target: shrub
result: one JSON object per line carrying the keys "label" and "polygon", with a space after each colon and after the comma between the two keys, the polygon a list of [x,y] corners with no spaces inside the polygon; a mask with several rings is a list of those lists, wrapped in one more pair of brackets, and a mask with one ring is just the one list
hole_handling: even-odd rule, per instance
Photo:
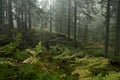
{"label": "shrub", "polygon": [[101,74],[97,75],[93,80],[120,80],[120,72],[116,73],[118,72],[112,72],[103,77],[102,76]]}
{"label": "shrub", "polygon": [[10,44],[5,45],[4,47],[0,48],[1,53],[4,53],[0,55],[7,55],[13,53],[14,49],[18,47],[21,39],[21,34],[19,34],[16,36],[16,40],[15,41],[10,43]]}
{"label": "shrub", "polygon": [[104,76],[109,73],[106,71],[108,71],[108,67],[107,69],[109,63],[108,60],[109,59],[101,58],[103,57],[97,58],[91,56],[87,56],[83,58],[76,58],[76,62],[75,60],[76,64],[80,64],[78,65],[80,66],[76,67],[75,71],[72,72],[72,74],[78,74],[80,79],[82,80],[82,78],[90,78],[95,76],[99,74],[103,75],[101,76]]}
{"label": "shrub", "polygon": [[27,49],[27,53],[31,54],[31,56],[23,61],[23,63],[32,64],[37,63],[39,60],[38,56],[42,51],[41,42],[39,42],[37,46],[36,44],[36,47],[33,49]]}

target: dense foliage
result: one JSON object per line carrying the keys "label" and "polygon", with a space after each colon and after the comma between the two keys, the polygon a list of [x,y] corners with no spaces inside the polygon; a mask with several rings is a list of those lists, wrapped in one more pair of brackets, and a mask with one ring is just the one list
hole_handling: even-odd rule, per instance
{"label": "dense foliage", "polygon": [[120,0],[0,0],[0,80],[120,80],[120,54],[119,56],[120,50]]}
{"label": "dense foliage", "polygon": [[[44,45],[42,45],[39,41],[35,48],[29,48],[22,50],[20,50],[18,46],[19,46],[21,39],[21,34],[19,34],[16,36],[16,40],[4,46],[1,46],[0,49],[1,54],[0,55],[1,56],[0,61],[0,80],[119,80],[120,78],[120,68],[116,66],[118,66],[119,65],[114,65],[110,63],[110,59],[104,59],[102,54],[102,56],[97,52],[96,54],[96,49],[89,51],[90,50],[85,50],[88,49],[93,48],[93,46],[89,46],[89,47],[82,44],[83,49],[79,48],[75,48],[72,46],[72,42],[70,45],[66,40],[59,40],[49,45],[50,47],[49,51]],[[55,36],[57,36],[55,34],[51,34],[49,35]],[[111,60],[117,61],[113,58],[111,58]],[[10,56],[5,56],[8,55]]]}

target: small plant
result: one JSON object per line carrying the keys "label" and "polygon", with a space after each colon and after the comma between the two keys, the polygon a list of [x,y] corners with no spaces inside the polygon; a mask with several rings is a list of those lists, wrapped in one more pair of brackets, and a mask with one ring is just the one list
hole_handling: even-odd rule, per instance
{"label": "small plant", "polygon": [[59,55],[54,57],[54,59],[69,59],[70,57],[70,50],[67,48],[66,47],[62,54]]}
{"label": "small plant", "polygon": [[7,54],[8,54],[12,53],[15,48],[18,47],[22,36],[20,33],[16,36],[16,38],[14,42],[9,42],[11,43],[4,46],[5,47],[0,48],[0,52],[5,54],[2,55]]}
{"label": "small plant", "polygon": [[0,35],[0,45],[6,45],[7,44],[11,41],[13,40],[6,35]]}
{"label": "small plant", "polygon": [[36,47],[33,49],[27,49],[27,53],[31,54],[31,56],[23,61],[23,63],[32,64],[37,63],[39,60],[38,56],[42,51],[41,42],[39,42],[37,46],[36,44]]}
{"label": "small plant", "polygon": [[103,77],[101,74],[97,75],[94,79],[93,77],[93,80],[120,80],[120,72],[116,73],[118,72],[110,72],[110,73]]}
{"label": "small plant", "polygon": [[24,60],[29,56],[24,50],[22,51],[21,51],[18,49],[17,48],[13,55],[13,57],[14,59],[19,61],[20,62]]}
{"label": "small plant", "polygon": [[109,70],[107,69],[109,62],[109,60],[101,57],[100,58],[96,58],[91,56],[87,56],[83,58],[77,58],[75,59],[75,63],[78,64],[78,68],[77,66],[76,68],[72,73],[72,75],[76,74],[79,75],[79,79],[81,80],[85,80],[83,79],[88,80],[94,80],[92,78],[97,75],[100,74],[103,76],[104,76],[109,73],[107,71]]}

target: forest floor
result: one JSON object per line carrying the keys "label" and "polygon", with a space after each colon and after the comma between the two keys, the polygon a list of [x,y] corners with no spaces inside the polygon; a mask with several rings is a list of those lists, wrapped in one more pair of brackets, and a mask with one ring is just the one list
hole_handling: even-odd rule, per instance
{"label": "forest floor", "polygon": [[[44,31],[35,30],[28,32],[33,35],[31,35],[25,39],[27,44],[22,44],[21,43],[21,35],[19,34],[17,35],[15,40],[14,41],[10,43],[0,47],[0,80],[120,80],[120,57],[111,57],[112,53],[111,55],[112,52],[110,52],[110,58],[104,58],[104,48],[103,44],[95,43],[96,44],[89,43],[85,45],[85,44],[79,41],[77,43],[78,47],[74,47],[72,38],[71,40],[67,40],[67,39],[63,34],[51,33]],[[21,46],[24,47],[24,49],[21,49]],[[31,39],[31,37],[34,37],[34,39]],[[32,44],[37,44],[32,46],[31,47]],[[32,34],[33,32],[34,34],[34,35]],[[25,45],[26,45],[28,46],[26,47]],[[112,49],[110,48],[109,48],[110,50]]]}

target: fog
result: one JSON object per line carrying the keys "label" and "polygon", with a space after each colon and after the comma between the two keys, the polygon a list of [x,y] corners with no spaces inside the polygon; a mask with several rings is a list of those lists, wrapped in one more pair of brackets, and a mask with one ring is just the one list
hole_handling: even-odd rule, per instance
{"label": "fog", "polygon": [[0,0],[0,80],[120,80],[120,22],[120,0]]}

